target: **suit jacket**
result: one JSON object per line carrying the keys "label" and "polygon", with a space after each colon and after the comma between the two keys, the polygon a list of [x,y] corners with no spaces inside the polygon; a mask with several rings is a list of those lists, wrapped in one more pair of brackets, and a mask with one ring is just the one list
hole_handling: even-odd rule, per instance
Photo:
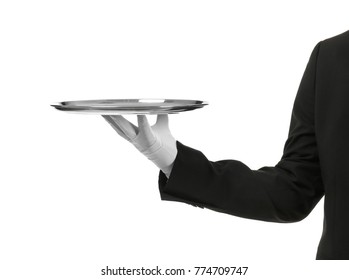
{"label": "suit jacket", "polygon": [[257,170],[252,170],[240,161],[235,160],[209,161],[201,152],[177,142],[178,152],[169,180],[161,171],[159,177],[159,188],[162,199],[183,202],[242,217],[273,222],[295,222],[304,219],[312,210],[321,198],[325,194],[323,232],[316,255],[316,259],[349,259],[349,30],[347,32],[319,42],[312,52],[298,90],[293,107],[288,138],[285,144],[282,159],[273,167],[264,167]]}

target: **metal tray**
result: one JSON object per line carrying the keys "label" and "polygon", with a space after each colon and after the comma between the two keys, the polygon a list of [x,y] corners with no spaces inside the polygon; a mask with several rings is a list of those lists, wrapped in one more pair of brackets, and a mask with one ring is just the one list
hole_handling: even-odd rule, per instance
{"label": "metal tray", "polygon": [[101,99],[99,100],[90,100],[68,101],[59,102],[51,105],[58,110],[75,113],[110,115],[139,114],[166,114],[177,113],[201,108],[206,105],[208,105],[208,102],[196,100],[172,99]]}

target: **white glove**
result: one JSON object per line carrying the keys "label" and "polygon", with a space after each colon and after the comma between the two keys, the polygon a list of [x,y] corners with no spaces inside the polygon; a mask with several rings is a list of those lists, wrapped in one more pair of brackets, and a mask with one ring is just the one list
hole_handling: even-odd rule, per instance
{"label": "white glove", "polygon": [[157,115],[156,125],[150,126],[145,115],[137,115],[138,127],[134,125],[122,116],[118,115],[103,115],[104,119],[115,129],[118,134],[131,143],[143,154],[157,166],[162,170],[165,175],[169,178],[175,158],[176,158],[177,152],[176,141],[169,130],[168,121],[168,114]]}

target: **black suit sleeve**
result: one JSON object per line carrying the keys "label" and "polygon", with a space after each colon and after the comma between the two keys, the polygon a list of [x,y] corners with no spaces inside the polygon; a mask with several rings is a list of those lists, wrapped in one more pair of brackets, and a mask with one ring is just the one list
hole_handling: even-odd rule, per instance
{"label": "black suit sleeve", "polygon": [[323,195],[324,191],[321,175],[315,134],[314,117],[315,88],[316,80],[317,59],[321,43],[319,43],[312,52],[297,93],[293,108],[288,138],[285,144],[282,159],[273,167],[264,167],[257,170],[252,170],[240,161],[232,160],[225,160],[214,162],[208,160],[201,152],[177,142],[178,152],[169,180],[161,171],[159,177],[159,187],[161,199],[188,203],[197,206],[246,218],[277,222],[291,222],[300,221],[308,215]]}

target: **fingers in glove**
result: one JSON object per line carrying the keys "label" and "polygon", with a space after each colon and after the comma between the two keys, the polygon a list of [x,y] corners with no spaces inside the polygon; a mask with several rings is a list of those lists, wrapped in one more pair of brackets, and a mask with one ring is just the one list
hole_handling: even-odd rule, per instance
{"label": "fingers in glove", "polygon": [[110,115],[102,115],[102,116],[112,127],[118,134],[126,140],[129,141],[128,137],[124,134],[114,122]]}
{"label": "fingers in glove", "polygon": [[124,135],[129,139],[127,140],[131,140],[135,138],[138,132],[138,128],[130,122],[120,115],[111,115],[111,117],[115,126],[124,133]]}
{"label": "fingers in glove", "polygon": [[137,115],[138,125],[139,131],[143,133],[146,138],[154,137],[153,136],[152,130],[151,128],[148,121],[147,117],[144,115]]}

